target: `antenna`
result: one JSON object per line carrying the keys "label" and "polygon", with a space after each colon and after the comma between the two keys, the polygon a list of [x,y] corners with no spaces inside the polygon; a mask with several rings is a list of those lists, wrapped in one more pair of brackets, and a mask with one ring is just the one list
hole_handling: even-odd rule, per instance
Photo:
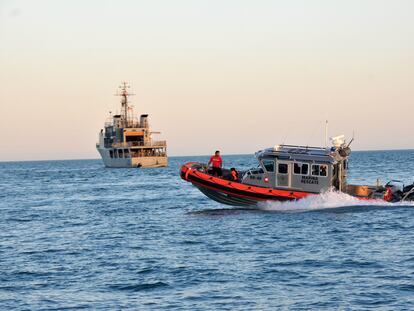
{"label": "antenna", "polygon": [[347,146],[348,148],[354,140],[354,130],[352,136],[352,137],[350,141]]}
{"label": "antenna", "polygon": [[325,147],[328,148],[328,120],[325,120]]}

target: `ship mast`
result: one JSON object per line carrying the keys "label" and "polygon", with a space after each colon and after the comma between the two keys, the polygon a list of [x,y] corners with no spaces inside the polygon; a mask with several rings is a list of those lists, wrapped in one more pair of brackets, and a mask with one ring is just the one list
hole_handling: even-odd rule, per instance
{"label": "ship mast", "polygon": [[129,109],[130,109],[128,100],[128,96],[135,95],[127,92],[131,88],[127,82],[122,82],[121,86],[119,86],[120,92],[114,95],[122,97],[121,98],[121,114],[123,118],[123,125],[124,127],[128,127],[128,113]]}

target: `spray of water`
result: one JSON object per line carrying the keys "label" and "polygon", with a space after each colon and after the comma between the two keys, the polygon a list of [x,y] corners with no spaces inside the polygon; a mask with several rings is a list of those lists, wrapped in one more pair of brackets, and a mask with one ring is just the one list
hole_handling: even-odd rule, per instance
{"label": "spray of water", "polygon": [[414,207],[414,202],[407,202],[391,203],[380,200],[361,200],[344,193],[337,192],[337,191],[330,190],[317,195],[310,196],[296,201],[279,202],[277,201],[269,201],[259,204],[260,209],[268,211],[298,212],[317,210],[330,209],[349,207],[377,207],[382,208],[393,207],[410,206]]}

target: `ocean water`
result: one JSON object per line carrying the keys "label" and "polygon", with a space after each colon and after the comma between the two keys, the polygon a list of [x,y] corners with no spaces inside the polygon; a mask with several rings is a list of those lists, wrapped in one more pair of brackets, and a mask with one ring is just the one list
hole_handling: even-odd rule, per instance
{"label": "ocean water", "polygon": [[[209,200],[190,184],[181,180],[178,174],[180,165],[191,160],[205,160],[209,157],[171,157],[168,169],[105,169],[100,160],[21,162],[0,163],[0,310],[96,309],[117,310],[123,309],[146,310],[407,310],[414,309],[414,204],[376,204],[364,205],[343,194],[328,193],[301,201],[284,203],[267,203],[253,209],[232,208]],[[350,182],[374,184],[379,176],[384,182],[392,178],[414,182],[414,151],[386,151],[382,152],[353,152],[351,159],[349,176]],[[224,156],[225,164],[243,169],[255,165],[254,156]]]}

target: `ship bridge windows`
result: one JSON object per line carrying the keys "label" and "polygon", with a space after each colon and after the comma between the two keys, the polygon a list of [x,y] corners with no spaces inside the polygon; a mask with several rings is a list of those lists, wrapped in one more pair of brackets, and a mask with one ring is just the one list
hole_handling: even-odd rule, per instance
{"label": "ship bridge windows", "polygon": [[114,154],[113,150],[109,150],[109,152],[110,158],[114,158]]}
{"label": "ship bridge windows", "polygon": [[328,170],[328,166],[327,165],[317,164],[313,164],[312,167],[312,176],[319,176],[326,177],[327,175]]}
{"label": "ship bridge windows", "polygon": [[144,137],[142,136],[126,136],[125,141],[129,144],[127,145],[134,146],[140,146],[144,145]]}
{"label": "ship bridge windows", "polygon": [[307,163],[295,162],[294,164],[294,168],[293,173],[296,175],[308,175],[309,173],[309,164]]}
{"label": "ship bridge windows", "polygon": [[144,132],[142,131],[127,131],[129,132],[125,132],[125,142],[133,143],[131,144],[133,145],[140,145],[138,144],[144,141]]}
{"label": "ship bridge windows", "polygon": [[267,172],[274,172],[275,168],[275,162],[272,160],[264,160],[262,161],[263,165],[263,166]]}

